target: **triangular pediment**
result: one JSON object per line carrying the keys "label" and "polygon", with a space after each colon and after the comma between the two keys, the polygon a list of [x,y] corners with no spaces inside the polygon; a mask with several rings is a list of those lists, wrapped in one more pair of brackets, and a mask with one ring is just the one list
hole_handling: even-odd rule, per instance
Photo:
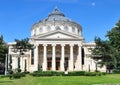
{"label": "triangular pediment", "polygon": [[55,30],[57,31],[54,31],[42,34],[35,37],[35,39],[80,39],[81,37],[75,34],[74,34],[60,30]]}

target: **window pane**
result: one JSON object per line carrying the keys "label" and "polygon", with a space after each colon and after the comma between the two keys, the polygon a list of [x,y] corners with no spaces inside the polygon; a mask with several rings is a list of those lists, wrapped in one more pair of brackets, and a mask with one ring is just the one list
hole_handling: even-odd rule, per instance
{"label": "window pane", "polygon": [[75,32],[75,28],[73,26],[72,28],[72,32]]}
{"label": "window pane", "polygon": [[62,29],[58,26],[56,26],[56,30],[60,30]]}
{"label": "window pane", "polygon": [[35,64],[34,63],[34,49],[32,49],[31,52],[31,65]]}
{"label": "window pane", "polygon": [[68,27],[67,26],[63,28],[65,29],[63,30],[68,31]]}
{"label": "window pane", "polygon": [[41,32],[44,30],[40,27],[39,30]]}
{"label": "window pane", "polygon": [[34,31],[34,37],[36,34],[36,28]]}
{"label": "window pane", "polygon": [[51,29],[51,27],[49,25],[47,28],[48,33]]}

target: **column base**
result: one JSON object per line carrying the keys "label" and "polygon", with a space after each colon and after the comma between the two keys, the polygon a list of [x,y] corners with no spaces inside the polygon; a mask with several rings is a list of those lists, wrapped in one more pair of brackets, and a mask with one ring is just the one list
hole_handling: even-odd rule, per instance
{"label": "column base", "polygon": [[82,71],[82,66],[80,61],[76,61],[75,70],[78,71]]}
{"label": "column base", "polygon": [[74,69],[73,63],[71,62],[74,62],[70,60],[69,63],[69,71],[73,71]]}
{"label": "column base", "polygon": [[47,67],[45,66],[48,66],[44,63],[43,62],[42,69],[43,71],[47,71]]}

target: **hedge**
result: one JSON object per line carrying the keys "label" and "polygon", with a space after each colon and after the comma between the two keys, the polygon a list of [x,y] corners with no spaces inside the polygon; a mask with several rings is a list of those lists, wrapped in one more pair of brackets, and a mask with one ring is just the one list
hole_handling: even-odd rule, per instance
{"label": "hedge", "polygon": [[80,71],[68,72],[68,74],[66,74],[63,72],[47,71],[36,71],[32,73],[29,75],[35,76],[39,76],[37,77],[42,76],[98,76],[105,75],[107,73],[97,72],[90,72]]}

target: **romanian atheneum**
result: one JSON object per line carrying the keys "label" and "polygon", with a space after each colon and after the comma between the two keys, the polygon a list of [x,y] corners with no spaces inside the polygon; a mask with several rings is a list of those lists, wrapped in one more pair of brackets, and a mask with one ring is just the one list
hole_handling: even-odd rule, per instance
{"label": "romanian atheneum", "polygon": [[[95,47],[95,43],[94,42],[88,43],[86,43],[84,38],[82,34],[82,29],[81,25],[70,19],[66,17],[65,16],[62,12],[60,12],[58,8],[55,8],[48,16],[48,17],[43,19],[38,22],[35,23],[31,28],[31,32],[30,43],[34,45],[34,49],[28,51],[23,55],[20,58],[20,67],[23,72],[25,67],[26,67],[27,71],[31,72],[36,71],[40,68],[44,71],[90,71],[95,71],[96,67],[96,62],[92,59],[90,57],[91,53],[91,49]],[[12,45],[16,44],[14,43],[16,42],[11,42],[7,44],[9,45],[8,62],[9,63],[10,54],[12,57],[12,68],[13,70],[17,68],[18,68],[18,62],[19,52],[16,53],[12,51]],[[103,71],[105,71],[105,68],[99,68],[98,66],[98,70]]]}

